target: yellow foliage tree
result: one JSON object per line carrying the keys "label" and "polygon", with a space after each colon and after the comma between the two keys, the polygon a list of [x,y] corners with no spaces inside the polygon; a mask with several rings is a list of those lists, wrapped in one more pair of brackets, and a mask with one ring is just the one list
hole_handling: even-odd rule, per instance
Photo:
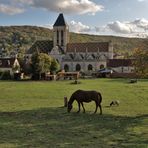
{"label": "yellow foliage tree", "polygon": [[133,54],[134,59],[133,64],[135,67],[135,71],[138,76],[142,78],[148,78],[148,47],[144,46],[143,47],[135,48]]}

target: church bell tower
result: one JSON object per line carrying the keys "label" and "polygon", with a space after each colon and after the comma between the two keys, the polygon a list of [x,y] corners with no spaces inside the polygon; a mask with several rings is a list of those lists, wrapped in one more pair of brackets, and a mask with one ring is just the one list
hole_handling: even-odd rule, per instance
{"label": "church bell tower", "polygon": [[66,52],[66,46],[68,42],[69,44],[69,27],[66,22],[62,13],[60,13],[54,25],[53,26],[53,30],[54,34],[53,39],[54,37],[53,42],[53,46],[56,47],[58,46],[60,48],[65,52]]}

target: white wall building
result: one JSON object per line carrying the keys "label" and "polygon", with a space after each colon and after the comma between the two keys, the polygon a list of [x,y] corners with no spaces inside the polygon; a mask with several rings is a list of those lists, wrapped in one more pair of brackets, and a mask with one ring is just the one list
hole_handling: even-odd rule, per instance
{"label": "white wall building", "polygon": [[69,43],[69,28],[66,22],[65,21],[63,14],[60,14],[57,19],[54,25],[53,26],[54,34],[53,32],[54,37],[53,44],[53,48],[50,53],[50,55],[56,58],[59,62],[61,66],[61,69],[63,69],[66,71],[78,71],[89,72],[96,71],[107,66],[107,60],[109,59],[113,59],[113,46],[111,42],[101,42],[73,43]]}

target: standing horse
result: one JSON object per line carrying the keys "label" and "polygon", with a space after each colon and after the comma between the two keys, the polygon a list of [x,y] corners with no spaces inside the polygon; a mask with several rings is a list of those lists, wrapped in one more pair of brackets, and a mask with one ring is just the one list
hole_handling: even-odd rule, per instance
{"label": "standing horse", "polygon": [[78,90],[74,92],[70,98],[68,102],[68,109],[67,107],[68,112],[70,112],[73,106],[72,105],[75,100],[77,101],[78,105],[78,114],[80,111],[80,104],[82,105],[83,111],[85,114],[85,109],[83,103],[84,102],[88,102],[86,103],[93,101],[95,101],[96,107],[94,114],[95,113],[96,113],[99,105],[100,110],[100,114],[102,114],[102,109],[101,105],[102,97],[100,93],[96,91],[90,91]]}

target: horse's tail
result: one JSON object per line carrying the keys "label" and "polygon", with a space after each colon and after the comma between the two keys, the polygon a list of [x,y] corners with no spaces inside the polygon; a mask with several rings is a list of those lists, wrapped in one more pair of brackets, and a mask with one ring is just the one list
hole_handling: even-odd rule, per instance
{"label": "horse's tail", "polygon": [[100,104],[102,101],[102,97],[101,93],[98,93],[98,94],[100,98]]}

